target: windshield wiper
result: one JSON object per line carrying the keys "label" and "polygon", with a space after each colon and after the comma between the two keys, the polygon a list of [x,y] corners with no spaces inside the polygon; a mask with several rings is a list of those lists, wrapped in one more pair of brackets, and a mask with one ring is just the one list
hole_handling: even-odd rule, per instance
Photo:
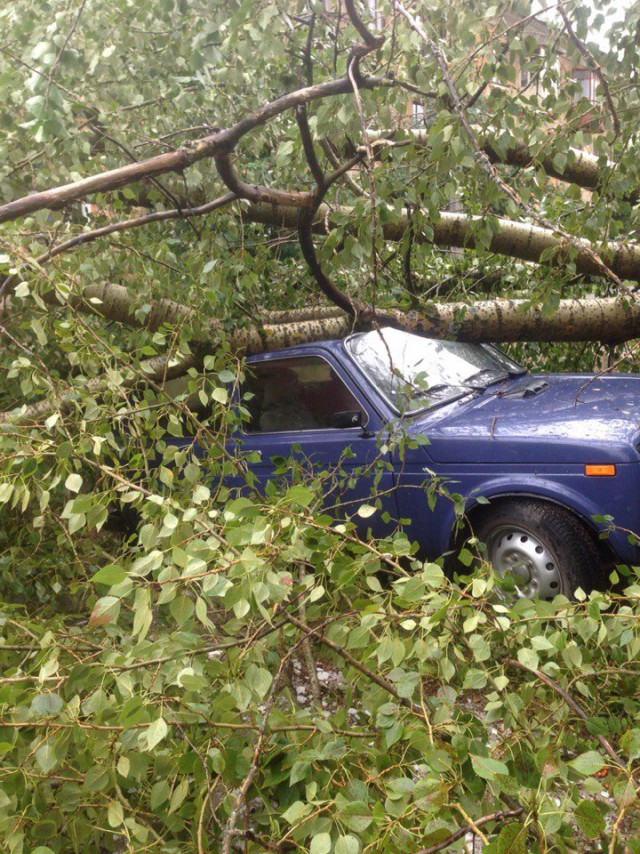
{"label": "windshield wiper", "polygon": [[462,389],[462,390],[466,389],[466,385],[459,383],[440,383],[426,388],[416,389],[411,396],[414,398],[421,398],[430,396],[451,389],[456,389],[454,390]]}
{"label": "windshield wiper", "polygon": [[[510,372],[506,369],[494,368],[483,368],[463,381],[462,385],[473,388],[482,389],[511,376],[516,376],[517,374]],[[487,383],[474,384],[479,380],[486,375],[494,375]]]}

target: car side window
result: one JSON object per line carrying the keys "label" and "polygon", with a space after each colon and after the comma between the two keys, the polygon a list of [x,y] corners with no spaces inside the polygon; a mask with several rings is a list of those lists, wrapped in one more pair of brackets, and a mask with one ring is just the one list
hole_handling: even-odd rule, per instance
{"label": "car side window", "polygon": [[[328,363],[318,356],[306,356],[253,363],[247,367],[247,381],[243,390],[243,405],[247,408],[250,417],[246,427],[247,433],[315,430],[334,427],[334,418],[337,413],[363,410],[360,403]],[[247,391],[252,395],[247,398]]]}

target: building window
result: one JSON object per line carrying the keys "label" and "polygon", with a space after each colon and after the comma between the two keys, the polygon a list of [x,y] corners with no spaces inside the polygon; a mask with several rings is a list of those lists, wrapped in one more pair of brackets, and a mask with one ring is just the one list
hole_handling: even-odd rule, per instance
{"label": "building window", "polygon": [[411,109],[412,127],[425,127],[425,109],[424,104],[417,102],[412,102]]}
{"label": "building window", "polygon": [[578,83],[581,89],[581,96],[593,103],[596,101],[596,87],[597,81],[595,73],[589,69],[575,69],[572,73],[572,78],[574,82]]}

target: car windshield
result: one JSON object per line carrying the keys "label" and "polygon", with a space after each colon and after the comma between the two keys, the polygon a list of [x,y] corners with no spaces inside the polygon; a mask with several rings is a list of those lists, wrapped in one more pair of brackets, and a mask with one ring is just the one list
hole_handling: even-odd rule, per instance
{"label": "car windshield", "polygon": [[454,342],[429,339],[391,328],[352,335],[345,342],[346,350],[398,414],[410,414],[445,403],[509,377],[524,373],[525,369],[491,345]]}

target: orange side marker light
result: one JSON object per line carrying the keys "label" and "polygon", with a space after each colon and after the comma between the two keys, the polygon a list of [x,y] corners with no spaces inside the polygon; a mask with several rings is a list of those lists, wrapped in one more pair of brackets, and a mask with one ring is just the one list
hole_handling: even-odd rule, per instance
{"label": "orange side marker light", "polygon": [[613,464],[585,464],[585,475],[590,476],[616,476],[616,466]]}

